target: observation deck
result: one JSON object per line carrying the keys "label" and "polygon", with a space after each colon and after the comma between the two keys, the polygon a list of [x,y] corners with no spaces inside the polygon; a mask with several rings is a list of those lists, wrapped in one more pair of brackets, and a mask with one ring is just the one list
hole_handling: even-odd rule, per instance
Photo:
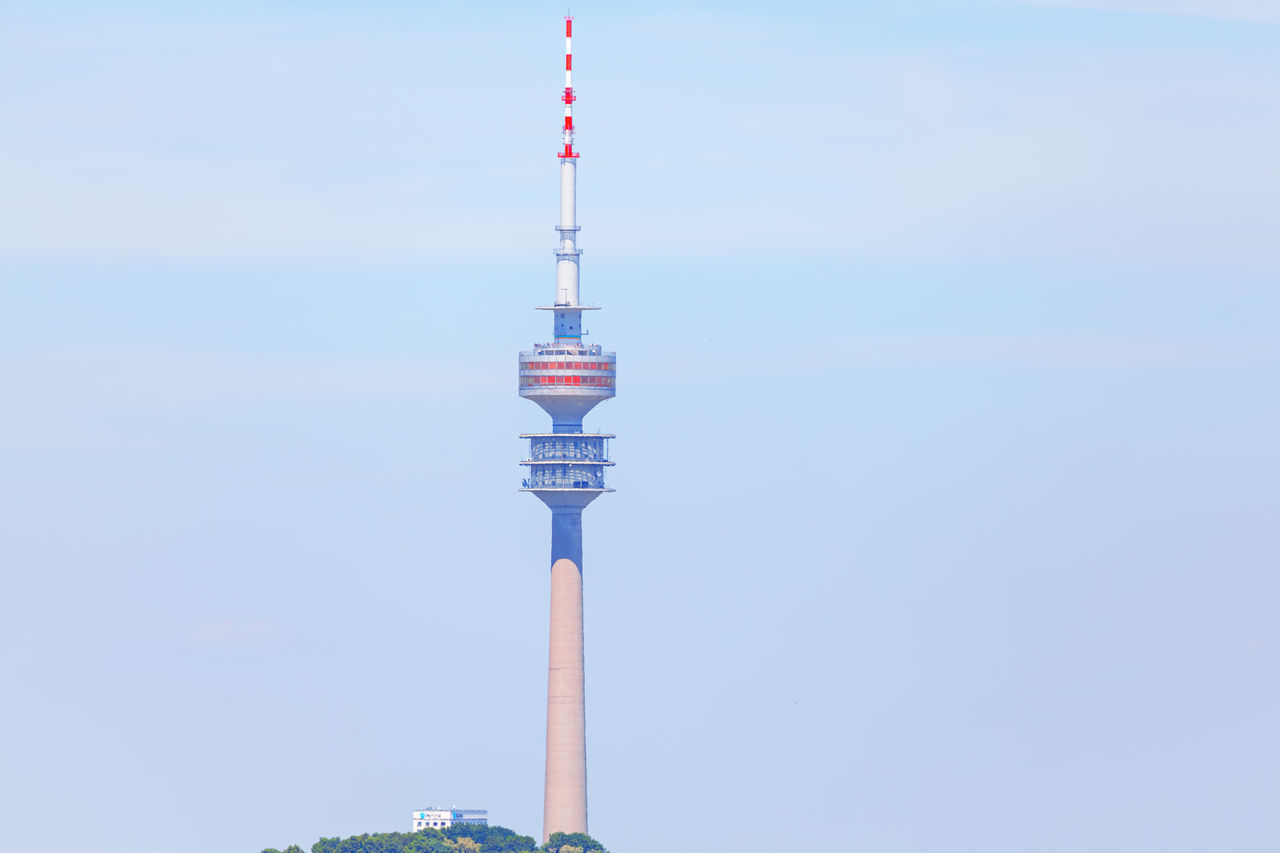
{"label": "observation deck", "polygon": [[537,403],[552,416],[555,432],[581,432],[581,420],[595,405],[616,395],[616,353],[602,351],[600,346],[557,341],[536,346],[533,351],[522,351],[519,355],[519,395]]}

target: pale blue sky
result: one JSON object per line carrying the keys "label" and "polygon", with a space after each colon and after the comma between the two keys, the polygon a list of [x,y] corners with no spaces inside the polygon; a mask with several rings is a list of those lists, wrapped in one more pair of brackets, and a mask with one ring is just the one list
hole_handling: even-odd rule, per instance
{"label": "pale blue sky", "polygon": [[[606,308],[590,320],[593,339],[620,353],[620,392],[588,424],[617,434],[613,493],[587,511],[585,540],[591,830],[615,850],[779,850],[799,836],[878,853],[1270,852],[1280,841],[1280,662],[1278,540],[1280,309],[1280,5],[1270,1],[908,2],[889,4],[575,4],[584,298]],[[103,853],[231,853],[406,826],[410,810],[433,804],[488,808],[494,821],[533,835],[540,831],[549,529],[547,510],[518,491],[519,432],[545,426],[545,415],[515,395],[515,352],[550,332],[537,306],[552,295],[561,6],[381,3],[0,3],[0,563],[8,592],[0,633],[0,823],[15,850],[90,837]]]}

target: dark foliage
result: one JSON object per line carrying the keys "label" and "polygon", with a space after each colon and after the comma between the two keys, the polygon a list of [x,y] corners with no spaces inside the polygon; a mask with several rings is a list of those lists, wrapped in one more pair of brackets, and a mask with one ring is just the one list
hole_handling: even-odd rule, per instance
{"label": "dark foliage", "polygon": [[442,835],[448,839],[470,838],[481,845],[481,853],[522,853],[538,849],[533,837],[519,835],[509,828],[498,826],[456,825],[441,830]]}
{"label": "dark foliage", "polygon": [[519,835],[512,830],[498,826],[483,826],[458,824],[444,829],[429,829],[408,833],[377,833],[345,838],[323,838],[312,847],[312,853],[469,853],[531,853],[538,849],[533,837]]}
{"label": "dark foliage", "polygon": [[453,848],[437,830],[430,829],[419,832],[411,833],[376,833],[350,837],[345,839],[335,838],[322,838],[312,846],[312,853],[453,853]]}
{"label": "dark foliage", "polygon": [[[554,833],[543,847],[539,848],[534,838],[521,835],[505,827],[458,824],[444,829],[430,828],[415,832],[405,833],[396,832],[367,834],[345,838],[322,838],[312,846],[311,853],[560,853],[561,848],[567,848],[564,853],[580,850],[584,853],[609,853],[598,841],[582,833]],[[283,853],[305,853],[295,845],[286,849]],[[261,853],[282,853],[272,847]]]}
{"label": "dark foliage", "polygon": [[541,849],[550,853],[558,853],[564,848],[568,847],[579,849],[584,853],[608,853],[600,842],[583,833],[570,833],[557,832],[551,834],[546,845]]}

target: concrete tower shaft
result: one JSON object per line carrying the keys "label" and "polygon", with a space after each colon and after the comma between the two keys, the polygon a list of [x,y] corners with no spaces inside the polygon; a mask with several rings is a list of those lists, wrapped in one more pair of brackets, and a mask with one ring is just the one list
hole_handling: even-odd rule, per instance
{"label": "concrete tower shaft", "polygon": [[[568,558],[554,560],[551,569],[551,600],[543,839],[544,845],[552,832],[587,832],[587,796],[585,722],[585,683],[582,608],[582,576],[580,564]],[[581,525],[581,510],[571,516]]]}
{"label": "concrete tower shaft", "polygon": [[577,99],[572,84],[572,18],[565,18],[566,55],[560,164],[560,203],[556,257],[556,291],[554,303],[540,308],[553,312],[553,340],[519,354],[519,395],[537,403],[552,419],[550,432],[522,434],[529,442],[529,455],[521,464],[527,468],[521,488],[536,495],[552,510],[550,643],[549,652],[546,760],[543,842],[554,832],[587,832],[583,607],[582,512],[587,505],[609,489],[605,482],[610,434],[583,432],[583,418],[594,406],[616,394],[616,355],[583,340],[582,311],[596,309],[580,304],[580,251],[577,246],[576,189],[578,154],[574,149],[573,106]]}

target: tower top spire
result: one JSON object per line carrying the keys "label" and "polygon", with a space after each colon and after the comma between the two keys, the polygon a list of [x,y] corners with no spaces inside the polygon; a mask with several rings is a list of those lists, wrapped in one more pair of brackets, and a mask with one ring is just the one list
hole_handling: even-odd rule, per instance
{"label": "tower top spire", "polygon": [[563,105],[562,150],[558,152],[560,167],[560,215],[556,229],[558,233],[556,299],[552,307],[555,311],[555,340],[562,342],[582,342],[581,311],[588,309],[579,303],[579,257],[582,251],[577,248],[576,191],[576,168],[579,155],[574,149],[574,129],[573,106],[576,100],[572,78],[572,16],[565,17],[565,84],[561,98]]}
{"label": "tower top spire", "polygon": [[572,82],[572,27],[573,17],[566,13],[565,22],[565,85],[561,99],[564,105],[564,120],[562,130],[563,151],[558,154],[561,159],[568,158],[576,158],[580,155],[573,150],[574,139],[573,112],[573,104],[576,100]]}

